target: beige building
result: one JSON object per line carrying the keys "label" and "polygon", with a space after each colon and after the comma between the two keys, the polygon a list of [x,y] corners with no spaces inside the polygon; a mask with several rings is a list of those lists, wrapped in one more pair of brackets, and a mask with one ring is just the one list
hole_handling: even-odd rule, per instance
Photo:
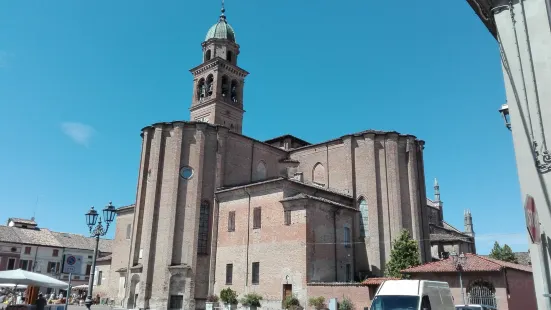
{"label": "beige building", "polygon": [[[248,72],[238,66],[240,47],[223,11],[218,22],[210,28],[202,45],[203,63],[190,70],[194,77],[190,110],[192,120],[153,124],[142,129],[142,149],[135,206],[120,208],[109,275],[109,288],[117,302],[129,308],[170,309],[204,309],[207,295],[218,294],[224,287],[231,287],[241,295],[254,291],[264,296],[263,306],[281,307],[281,300],[290,294],[296,294],[304,306],[307,300],[309,283],[352,282],[383,274],[393,240],[405,228],[419,243],[421,261],[426,263],[446,251],[440,244],[429,240],[440,229],[453,235],[443,222],[442,207],[438,199],[439,220],[432,223],[427,205],[423,160],[424,142],[411,135],[369,130],[314,144],[289,135],[263,141],[242,135],[244,107],[244,82]],[[449,237],[445,241],[451,244],[463,244],[460,239]]]}

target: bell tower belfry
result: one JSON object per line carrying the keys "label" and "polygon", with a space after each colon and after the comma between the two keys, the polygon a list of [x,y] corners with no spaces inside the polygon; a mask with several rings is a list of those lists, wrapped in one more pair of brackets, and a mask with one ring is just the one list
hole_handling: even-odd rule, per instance
{"label": "bell tower belfry", "polygon": [[203,57],[202,64],[190,70],[194,77],[194,88],[191,109],[191,121],[199,121],[226,126],[233,132],[242,133],[242,128],[244,111],[243,106],[243,89],[245,78],[249,73],[238,66],[238,57],[240,48],[235,39],[235,33],[233,29],[227,22],[224,5],[222,4],[221,14],[217,23],[210,28],[202,45]]}

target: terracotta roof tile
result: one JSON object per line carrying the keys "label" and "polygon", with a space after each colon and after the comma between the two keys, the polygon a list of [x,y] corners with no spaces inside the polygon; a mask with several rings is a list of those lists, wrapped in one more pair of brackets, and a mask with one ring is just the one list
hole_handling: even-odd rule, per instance
{"label": "terracotta roof tile", "polygon": [[399,280],[399,278],[388,278],[382,277],[378,278],[376,277],[374,278],[369,278],[363,281],[362,284],[364,285],[373,286],[377,286],[381,284],[385,281],[390,280]]}
{"label": "terracotta roof tile", "polygon": [[[463,272],[486,272],[499,271],[508,268],[532,273],[532,267],[501,261],[488,258],[474,254],[465,254],[467,257],[466,263],[463,267]],[[401,272],[405,273],[424,273],[447,272],[456,272],[457,270],[451,257],[447,259],[428,263],[418,266],[406,269]]]}

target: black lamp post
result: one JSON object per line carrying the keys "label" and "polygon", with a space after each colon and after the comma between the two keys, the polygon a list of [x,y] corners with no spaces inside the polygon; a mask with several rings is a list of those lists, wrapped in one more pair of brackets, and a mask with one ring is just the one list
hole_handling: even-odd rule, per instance
{"label": "black lamp post", "polygon": [[460,284],[461,293],[464,305],[467,305],[463,288],[462,275],[463,268],[466,263],[467,259],[467,258],[462,252],[459,256],[456,252],[452,252],[450,255],[452,258],[454,264],[459,274],[459,278]]}
{"label": "black lamp post", "polygon": [[113,221],[116,215],[116,209],[111,202],[103,209],[103,218],[105,222],[105,228],[102,224],[101,216],[98,222],[98,212],[92,206],[88,213],[85,214],[86,218],[86,222],[89,228],[90,235],[96,239],[92,265],[91,269],[91,273],[89,276],[88,293],[85,302],[86,307],[90,310],[92,303],[92,299],[94,279],[96,264],[96,260],[98,252],[99,241],[100,237],[106,235],[110,225]]}
{"label": "black lamp post", "polygon": [[502,105],[499,111],[503,118],[505,123],[505,125],[510,131],[511,129],[510,117],[509,113],[508,104],[506,103]]}

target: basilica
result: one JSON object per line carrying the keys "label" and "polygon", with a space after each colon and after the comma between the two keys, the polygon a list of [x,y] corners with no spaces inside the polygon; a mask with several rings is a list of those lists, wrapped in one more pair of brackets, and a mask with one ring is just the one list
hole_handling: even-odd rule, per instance
{"label": "basilica", "polygon": [[439,185],[435,182],[433,199],[427,199],[423,155],[424,141],[408,134],[370,130],[350,134],[319,143],[311,143],[289,134],[264,141],[242,135],[245,102],[244,84],[248,72],[239,66],[240,48],[223,9],[218,22],[209,29],[202,45],[202,63],[190,70],[193,76],[193,88],[190,109],[190,120],[151,124],[141,129],[142,145],[136,200],[134,204],[119,209],[112,255],[104,259],[110,263],[109,291],[117,303],[132,309],[204,309],[208,295],[219,295],[222,289],[229,287],[241,295],[254,291],[263,296],[263,306],[281,307],[281,301],[292,294],[307,306],[310,284],[359,282],[371,277],[383,276],[393,240],[406,228],[418,242],[421,262],[444,258],[450,251],[475,252],[471,212],[465,212],[465,231],[460,231],[444,221]]}

